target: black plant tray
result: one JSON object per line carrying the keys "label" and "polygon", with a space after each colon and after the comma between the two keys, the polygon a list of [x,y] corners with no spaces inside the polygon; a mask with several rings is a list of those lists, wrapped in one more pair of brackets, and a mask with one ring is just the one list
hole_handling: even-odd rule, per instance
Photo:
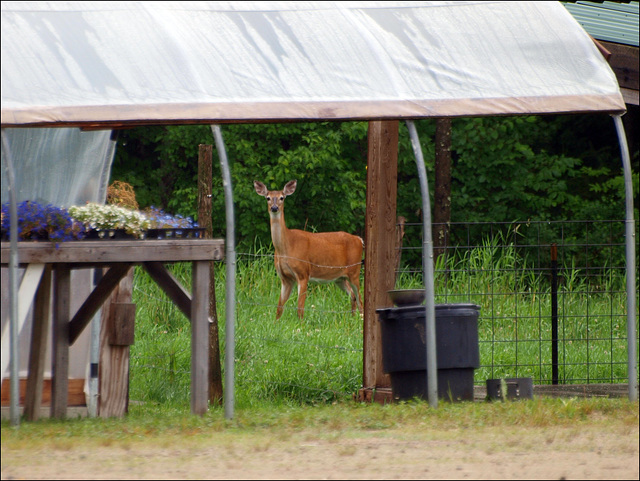
{"label": "black plant tray", "polygon": [[102,230],[92,230],[85,233],[83,240],[132,240],[137,238],[133,235],[128,233],[123,229],[104,229]]}
{"label": "black plant tray", "polygon": [[96,231],[90,231],[85,236],[85,240],[151,240],[174,239],[187,239],[204,238],[204,228],[171,228],[169,229],[149,229],[143,232],[141,236],[137,237],[128,233],[122,229],[111,229]]}
{"label": "black plant tray", "polygon": [[150,229],[144,232],[145,236],[145,239],[181,239],[204,238],[205,228],[173,228],[169,229]]}
{"label": "black plant tray", "polygon": [[[95,240],[103,241],[110,240],[151,240],[174,239],[200,239],[204,238],[205,228],[172,228],[168,229],[149,229],[143,232],[141,236],[137,237],[132,234],[127,233],[124,229],[114,229],[92,230],[85,233],[82,240],[86,240],[90,241]],[[38,241],[50,241],[46,238],[39,238],[26,240],[31,242]],[[2,242],[9,241],[9,236],[3,233],[1,237]],[[25,241],[23,238],[18,241]],[[70,242],[75,242],[78,240],[73,240]]]}

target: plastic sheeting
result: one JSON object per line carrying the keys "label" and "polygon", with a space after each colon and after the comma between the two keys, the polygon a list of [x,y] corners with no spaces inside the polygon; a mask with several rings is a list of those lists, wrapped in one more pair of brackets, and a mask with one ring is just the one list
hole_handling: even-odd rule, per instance
{"label": "plastic sheeting", "polygon": [[589,36],[559,2],[191,2],[2,2],[2,126],[37,125],[100,125],[111,124],[294,120],[404,118],[598,111],[621,112],[626,110],[615,76]]}
{"label": "plastic sheeting", "polygon": [[[76,128],[26,128],[22,129],[5,129],[13,158],[15,170],[15,189],[17,202],[28,200],[67,208],[71,205],[83,205],[87,202],[105,203],[111,165],[115,152],[115,141],[110,140],[111,131],[101,131],[83,132]],[[1,199],[3,204],[9,201],[8,188],[8,176],[2,175]],[[5,152],[2,148],[3,167]]]}

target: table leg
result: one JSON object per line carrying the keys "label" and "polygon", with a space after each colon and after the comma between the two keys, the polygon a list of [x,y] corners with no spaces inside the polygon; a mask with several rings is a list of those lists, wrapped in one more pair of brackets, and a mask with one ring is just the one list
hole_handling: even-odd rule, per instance
{"label": "table leg", "polygon": [[52,373],[51,418],[65,418],[67,413],[68,395],[69,349],[70,294],[70,267],[65,264],[60,264],[55,267],[54,276],[54,298],[52,340]]}
{"label": "table leg", "polygon": [[45,269],[36,294],[33,324],[30,347],[28,375],[27,381],[24,412],[27,420],[34,421],[38,419],[42,401],[43,379],[48,336],[49,330],[51,295],[51,265],[47,265]]}
{"label": "table leg", "polygon": [[208,407],[208,396],[209,344],[208,340],[209,334],[208,317],[209,297],[209,261],[193,261],[192,284],[191,319],[191,409],[193,414],[205,414]]}

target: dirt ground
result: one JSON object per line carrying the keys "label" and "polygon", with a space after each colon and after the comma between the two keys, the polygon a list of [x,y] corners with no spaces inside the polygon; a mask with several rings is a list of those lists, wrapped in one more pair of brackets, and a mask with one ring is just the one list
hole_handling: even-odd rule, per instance
{"label": "dirt ground", "polygon": [[376,431],[325,434],[311,431],[248,435],[244,433],[216,432],[191,438],[114,441],[96,441],[95,445],[81,447],[58,438],[37,448],[2,447],[2,479],[520,479],[639,479],[639,426],[618,426],[611,429],[601,427],[501,428],[493,427],[431,431],[427,425],[409,430],[388,429]]}

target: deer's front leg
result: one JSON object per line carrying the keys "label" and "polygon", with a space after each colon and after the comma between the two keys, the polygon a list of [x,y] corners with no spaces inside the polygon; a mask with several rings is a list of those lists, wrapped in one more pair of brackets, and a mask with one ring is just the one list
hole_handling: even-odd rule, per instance
{"label": "deer's front leg", "polygon": [[281,316],[283,311],[283,307],[286,302],[290,296],[293,285],[293,281],[285,277],[281,277],[281,291],[278,303],[277,309],[276,320],[278,320]]}

